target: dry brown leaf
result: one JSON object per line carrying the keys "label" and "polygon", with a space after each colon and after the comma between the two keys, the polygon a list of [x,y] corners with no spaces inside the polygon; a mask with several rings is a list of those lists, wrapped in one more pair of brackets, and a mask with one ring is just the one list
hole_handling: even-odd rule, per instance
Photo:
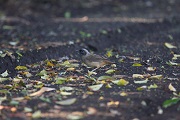
{"label": "dry brown leaf", "polygon": [[38,91],[30,94],[29,96],[39,96],[43,94],[43,93],[48,91],[57,90],[55,88],[43,87]]}

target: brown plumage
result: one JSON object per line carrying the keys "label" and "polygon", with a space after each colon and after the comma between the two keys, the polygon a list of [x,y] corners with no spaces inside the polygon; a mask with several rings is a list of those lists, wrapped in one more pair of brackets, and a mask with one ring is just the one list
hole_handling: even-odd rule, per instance
{"label": "brown plumage", "polygon": [[114,63],[108,60],[108,59],[103,57],[99,55],[90,53],[89,51],[85,49],[81,49],[80,51],[79,49],[79,52],[81,56],[82,60],[87,66],[92,67],[96,67],[97,68],[102,67],[109,64],[113,64]]}

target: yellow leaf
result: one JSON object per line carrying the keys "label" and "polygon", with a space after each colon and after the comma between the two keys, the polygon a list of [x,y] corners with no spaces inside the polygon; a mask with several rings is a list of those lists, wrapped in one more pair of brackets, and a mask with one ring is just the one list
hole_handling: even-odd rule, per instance
{"label": "yellow leaf", "polygon": [[125,92],[122,92],[121,91],[120,96],[126,96],[129,95]]}
{"label": "yellow leaf", "polygon": [[48,67],[54,67],[54,64],[52,62],[48,61],[47,64]]}
{"label": "yellow leaf", "polygon": [[114,69],[110,69],[108,70],[104,73],[111,74],[115,72],[115,70]]}
{"label": "yellow leaf", "polygon": [[147,86],[140,86],[142,87],[138,87],[137,90],[140,91],[147,89]]}
{"label": "yellow leaf", "polygon": [[107,106],[111,107],[109,106],[115,106],[115,107],[119,105],[119,101],[111,101],[107,103]]}
{"label": "yellow leaf", "polygon": [[27,67],[25,66],[18,66],[14,69],[17,70],[27,70]]}
{"label": "yellow leaf", "polygon": [[104,87],[108,88],[112,88],[113,87],[109,84],[108,84]]}
{"label": "yellow leaf", "polygon": [[108,57],[112,57],[113,55],[113,54],[112,50],[108,50],[106,53],[107,58]]}
{"label": "yellow leaf", "polygon": [[68,70],[66,71],[75,71],[75,68],[71,67],[66,69]]}
{"label": "yellow leaf", "polygon": [[111,81],[115,84],[116,84],[120,86],[126,86],[129,82],[124,79],[119,79],[121,80],[117,80]]}
{"label": "yellow leaf", "polygon": [[142,66],[143,65],[139,63],[135,63],[131,66],[138,67]]}

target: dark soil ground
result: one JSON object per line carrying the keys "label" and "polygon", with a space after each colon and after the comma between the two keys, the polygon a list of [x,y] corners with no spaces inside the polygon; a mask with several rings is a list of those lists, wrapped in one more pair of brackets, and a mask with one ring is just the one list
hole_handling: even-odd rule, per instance
{"label": "dark soil ground", "polygon": [[[157,120],[161,119],[168,120],[180,120],[180,83],[180,56],[180,14],[180,0],[106,0],[102,1],[90,0],[80,1],[82,0],[40,0],[21,0],[17,1],[9,0],[0,0],[0,48],[0,74],[0,119],[4,120],[27,119],[48,119],[52,120],[59,119],[68,119],[105,120],[109,119],[126,120]],[[95,71],[96,74],[91,74],[91,69],[81,63],[79,56],[77,52],[81,48],[86,48],[97,54],[107,56],[109,60],[114,61],[116,65],[106,66]],[[98,90],[94,90],[93,85],[104,85]],[[116,80],[119,83],[112,83]],[[110,69],[110,73],[106,72]]]}

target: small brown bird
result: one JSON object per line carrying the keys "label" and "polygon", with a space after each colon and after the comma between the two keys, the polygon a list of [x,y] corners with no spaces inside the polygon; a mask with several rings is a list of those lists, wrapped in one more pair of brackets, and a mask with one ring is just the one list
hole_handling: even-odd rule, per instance
{"label": "small brown bird", "polygon": [[80,49],[79,52],[81,56],[82,60],[86,65],[90,67],[94,67],[99,68],[109,64],[113,64],[114,63],[108,60],[106,60],[108,59],[104,57],[99,55],[90,53],[88,50],[83,48],[84,49]]}

